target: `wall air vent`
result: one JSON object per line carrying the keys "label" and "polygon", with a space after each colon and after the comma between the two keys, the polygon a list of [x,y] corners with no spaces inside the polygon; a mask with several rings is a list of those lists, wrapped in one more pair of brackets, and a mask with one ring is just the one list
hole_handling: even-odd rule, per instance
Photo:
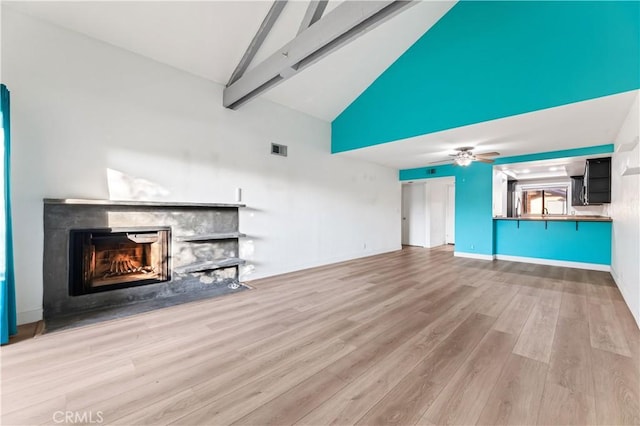
{"label": "wall air vent", "polygon": [[287,155],[287,146],[273,143],[271,143],[271,154],[286,157]]}

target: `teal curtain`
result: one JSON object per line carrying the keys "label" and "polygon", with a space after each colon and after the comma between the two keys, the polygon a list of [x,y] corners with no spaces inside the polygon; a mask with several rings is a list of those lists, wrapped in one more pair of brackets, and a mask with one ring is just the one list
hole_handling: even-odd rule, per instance
{"label": "teal curtain", "polygon": [[10,190],[10,93],[3,83],[0,87],[1,102],[0,107],[0,113],[2,117],[3,151],[2,171],[4,191],[0,214],[3,218],[0,224],[0,283],[1,287],[0,298],[0,343],[4,344],[8,342],[10,335],[16,334],[17,330],[15,292],[15,283],[13,261]]}

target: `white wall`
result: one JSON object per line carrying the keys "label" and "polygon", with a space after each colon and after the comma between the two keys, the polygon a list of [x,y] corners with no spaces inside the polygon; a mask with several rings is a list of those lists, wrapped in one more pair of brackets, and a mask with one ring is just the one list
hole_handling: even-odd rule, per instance
{"label": "white wall", "polygon": [[507,216],[507,202],[508,182],[508,178],[506,174],[494,168],[493,173],[493,216],[498,217]]}
{"label": "white wall", "polygon": [[[610,208],[610,213],[613,221],[612,250],[612,274],[639,326],[640,324],[640,175],[621,176],[626,166],[640,166],[640,149],[637,142],[640,131],[640,102],[637,96],[616,138],[615,143],[616,150],[613,156],[612,165],[612,202]],[[621,151],[627,147],[635,141],[635,147],[629,151]]]}
{"label": "white wall", "polygon": [[429,179],[426,183],[426,208],[427,230],[426,247],[434,247],[444,245],[446,242],[447,187],[456,180],[452,177]]}
{"label": "white wall", "polygon": [[[241,278],[247,280],[400,248],[400,188],[397,171],[330,154],[330,124],[259,98],[236,111],[222,109],[221,86],[73,32],[58,28],[3,7],[2,26],[2,78],[12,92],[13,203],[18,309],[21,323],[39,319],[42,310],[42,198],[109,198],[209,202],[235,202],[235,189],[240,186],[247,209],[242,211],[240,229],[251,237],[242,242],[240,255],[250,261]],[[271,141],[290,146],[288,159],[269,155]]]}
{"label": "white wall", "polygon": [[452,182],[446,185],[446,190],[447,192],[445,214],[446,214],[445,239],[445,244],[455,244],[455,177]]}

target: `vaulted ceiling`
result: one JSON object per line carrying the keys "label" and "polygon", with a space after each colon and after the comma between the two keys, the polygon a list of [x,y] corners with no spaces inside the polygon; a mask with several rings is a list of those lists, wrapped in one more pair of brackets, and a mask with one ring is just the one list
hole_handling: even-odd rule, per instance
{"label": "vaulted ceiling", "polygon": [[640,2],[578,1],[465,1],[457,4],[369,87],[332,124],[332,146],[334,153],[532,112],[634,90],[640,89]]}
{"label": "vaulted ceiling", "polygon": [[[271,6],[271,1],[90,1],[75,2],[59,1],[10,2],[4,1],[3,5],[62,27],[72,30],[221,84],[226,84]],[[456,1],[430,1],[421,2],[371,30],[263,95],[267,99],[330,122],[361,93],[390,65],[454,5]],[[250,66],[249,70],[295,37],[308,5],[308,1],[288,1],[282,12]],[[324,13],[328,14],[342,2],[330,0]]]}
{"label": "vaulted ceiling", "polygon": [[[333,123],[334,138],[341,131],[348,145],[342,154],[396,168],[418,167],[440,159],[456,147],[472,145],[482,151],[499,151],[505,156],[610,143],[637,94],[636,87],[620,80],[619,65],[626,62],[637,68],[638,54],[621,57],[619,44],[608,50],[608,34],[587,25],[578,36],[565,23],[576,25],[570,12],[550,21],[555,25],[549,28],[545,12],[536,19],[525,13],[520,22],[507,15],[510,9],[551,2],[488,2],[421,1],[261,95],[266,99]],[[273,2],[251,1],[67,1],[3,2],[3,6],[113,45],[220,84],[226,84]],[[309,2],[289,0],[249,68],[254,67],[296,36]],[[584,67],[545,86],[538,76],[553,77],[558,71],[555,62],[571,63],[572,42],[590,43],[610,55],[603,67],[602,58],[587,58]],[[599,88],[598,78],[604,79],[614,89],[584,92],[583,88]],[[517,43],[535,39],[539,33],[545,44],[530,46]],[[329,0],[325,15],[340,5],[340,0]],[[485,2],[493,12],[479,15],[476,10]],[[637,17],[632,16],[630,39],[636,36]],[[564,7],[580,3],[568,1]],[[491,98],[487,105],[482,96]],[[619,25],[610,26],[618,32]]]}

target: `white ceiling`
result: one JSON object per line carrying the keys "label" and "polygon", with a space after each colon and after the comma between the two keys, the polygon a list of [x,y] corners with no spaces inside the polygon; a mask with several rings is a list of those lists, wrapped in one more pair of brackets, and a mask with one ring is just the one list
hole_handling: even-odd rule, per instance
{"label": "white ceiling", "polygon": [[554,178],[568,178],[572,176],[584,176],[585,162],[588,158],[595,158],[612,156],[609,154],[603,154],[601,155],[591,155],[563,158],[499,165],[495,165],[495,170],[498,170],[519,181],[534,180]]}
{"label": "white ceiling", "polygon": [[[2,2],[11,8],[71,30],[78,32],[221,84],[226,84],[270,7],[271,1],[235,1],[64,1]],[[391,64],[454,5],[455,1],[423,1],[401,13],[261,96],[278,103],[330,122],[361,93]],[[252,67],[295,37],[309,1],[289,1],[255,58]],[[339,5],[340,0],[330,0],[324,14]]]}
{"label": "white ceiling", "polygon": [[273,101],[331,122],[380,75],[446,13],[456,2],[422,1],[324,58],[267,93],[265,97]]}
{"label": "white ceiling", "polygon": [[613,143],[621,126],[629,111],[638,91],[631,91],[623,93],[486,122],[452,129],[351,151],[340,154],[395,168],[404,169],[426,166],[431,162],[447,159],[456,147],[468,146],[475,147],[474,152],[479,153],[495,151],[500,152],[503,157],[576,148]]}

